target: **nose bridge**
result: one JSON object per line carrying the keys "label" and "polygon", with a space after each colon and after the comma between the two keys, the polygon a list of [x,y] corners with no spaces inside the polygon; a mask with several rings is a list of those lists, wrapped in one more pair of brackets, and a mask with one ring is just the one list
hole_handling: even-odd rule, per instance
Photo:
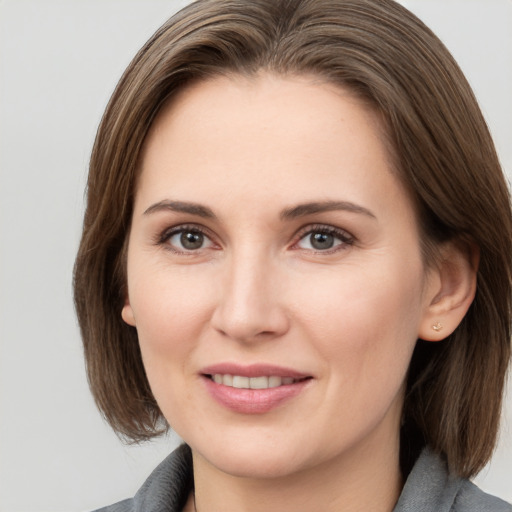
{"label": "nose bridge", "polygon": [[288,328],[286,313],[276,282],[280,267],[267,251],[253,246],[243,248],[233,251],[228,259],[226,271],[222,280],[218,303],[213,318],[214,327],[228,337],[242,341],[251,341],[257,339],[275,337],[283,334]]}

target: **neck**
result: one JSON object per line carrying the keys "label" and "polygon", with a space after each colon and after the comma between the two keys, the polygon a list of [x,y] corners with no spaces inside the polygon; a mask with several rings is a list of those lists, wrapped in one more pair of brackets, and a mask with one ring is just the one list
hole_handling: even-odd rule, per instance
{"label": "neck", "polygon": [[[193,452],[195,489],[195,504],[198,512],[261,512],[308,512],[312,510],[353,512],[360,511],[391,512],[398,498],[403,484],[399,466],[399,438],[392,440],[388,439],[383,443],[381,438],[377,443],[368,442],[363,446],[358,446],[349,452],[310,468],[297,471],[292,474],[276,478],[249,478],[230,475],[215,467],[198,454]],[[194,504],[191,499],[190,510],[194,510]]]}

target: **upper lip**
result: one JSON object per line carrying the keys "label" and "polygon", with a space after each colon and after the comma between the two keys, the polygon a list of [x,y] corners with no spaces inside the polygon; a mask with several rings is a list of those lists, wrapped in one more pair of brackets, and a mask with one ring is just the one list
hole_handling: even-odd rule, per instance
{"label": "upper lip", "polygon": [[208,366],[202,369],[200,373],[204,375],[213,375],[217,374],[242,376],[249,377],[269,376],[290,377],[296,379],[301,379],[312,376],[296,370],[276,365],[264,363],[259,363],[247,365],[242,365],[234,363],[225,362]]}

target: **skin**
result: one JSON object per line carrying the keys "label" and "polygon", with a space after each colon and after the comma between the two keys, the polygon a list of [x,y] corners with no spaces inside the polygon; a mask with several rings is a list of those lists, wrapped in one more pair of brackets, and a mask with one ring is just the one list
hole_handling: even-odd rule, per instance
{"label": "skin", "polygon": [[[166,419],[193,450],[197,510],[218,511],[392,510],[403,484],[398,462],[400,421],[405,377],[417,337],[436,341],[450,334],[469,306],[475,286],[470,264],[454,248],[444,251],[448,265],[427,271],[421,257],[419,232],[412,202],[396,176],[377,115],[348,92],[308,77],[278,77],[263,73],[254,78],[220,77],[188,87],[160,112],[144,145],[128,248],[128,293],[122,319],[137,328],[144,364],[153,393]],[[221,362],[276,364],[292,368],[312,377],[299,395],[264,414],[240,414],[218,404],[206,390],[200,369]],[[303,203],[344,202],[342,208],[293,216],[282,214]],[[193,229],[204,230],[203,244],[193,251],[183,248],[181,235]],[[170,200],[207,207],[215,217],[204,217],[199,210],[184,212],[161,206]],[[336,229],[332,249],[313,247],[310,235]],[[442,334],[430,328],[436,321],[444,322]]]}

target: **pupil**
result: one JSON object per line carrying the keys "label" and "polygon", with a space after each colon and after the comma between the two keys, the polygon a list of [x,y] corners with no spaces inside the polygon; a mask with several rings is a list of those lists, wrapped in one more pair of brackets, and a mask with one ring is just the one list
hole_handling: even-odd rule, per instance
{"label": "pupil", "polygon": [[311,245],[316,249],[327,249],[332,248],[334,243],[334,239],[333,235],[325,233],[313,233],[310,238]]}
{"label": "pupil", "polygon": [[198,232],[185,232],[181,234],[180,240],[182,245],[185,249],[191,250],[198,249],[202,246],[204,239],[203,235]]}

